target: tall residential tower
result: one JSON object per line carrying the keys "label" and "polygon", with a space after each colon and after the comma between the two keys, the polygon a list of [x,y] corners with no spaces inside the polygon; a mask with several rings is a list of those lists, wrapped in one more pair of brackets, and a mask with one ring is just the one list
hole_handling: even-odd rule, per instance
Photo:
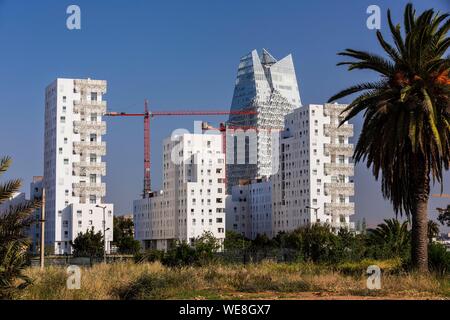
{"label": "tall residential tower", "polygon": [[106,166],[102,159],[106,152],[106,145],[102,138],[106,131],[106,123],[101,120],[106,111],[106,103],[103,99],[107,86],[106,81],[86,79],[62,79],[58,78],[46,88],[45,97],[45,136],[44,159],[44,185],[46,192],[46,224],[45,237],[47,245],[54,249],[55,254],[72,253],[70,242],[74,240],[78,234],[92,228],[96,231],[102,231],[105,222],[107,245],[107,251],[112,240],[113,205],[104,203],[106,187],[101,178],[106,174]]}
{"label": "tall residential tower", "polygon": [[324,105],[310,105],[295,109],[292,113],[286,116],[285,129],[281,136],[280,147],[280,171],[273,176],[272,199],[273,203],[272,232],[274,236],[281,231],[291,231],[301,226],[317,223],[326,223],[336,230],[343,228],[353,229],[354,227],[349,218],[354,212],[354,184],[352,178],[354,171],[354,166],[352,158],[353,146],[348,139],[353,136],[353,125],[346,123],[338,126],[343,117],[342,112],[348,105],[336,104],[326,104]]}
{"label": "tall residential tower", "polygon": [[210,233],[221,242],[225,237],[225,156],[222,151],[222,139],[220,134],[185,134],[177,135],[165,139],[163,149],[163,190],[151,194],[143,199],[135,200],[133,204],[133,220],[135,224],[135,239],[140,241],[144,249],[151,248],[155,249],[166,250],[177,241],[185,241],[191,244],[206,231]]}
{"label": "tall residential tower", "polygon": [[[300,107],[301,103],[295,71],[291,54],[278,61],[264,48],[260,54],[255,50],[241,58],[238,70],[232,102],[231,110],[245,110],[249,109],[257,111],[257,115],[252,116],[244,115],[230,115],[228,125],[241,125],[252,126],[256,128],[256,138],[247,137],[244,143],[239,144],[237,140],[232,147],[231,156],[227,156],[227,193],[231,193],[231,188],[239,183],[239,179],[253,179],[261,177],[268,177],[278,170],[277,161],[272,161],[272,156],[278,157],[272,153],[278,150],[278,135],[277,130],[283,129],[284,123],[284,116],[296,108]],[[239,161],[238,152],[244,153],[243,161]],[[256,144],[255,149],[250,145]],[[230,147],[228,141],[226,147]],[[256,150],[255,154],[250,150]]]}

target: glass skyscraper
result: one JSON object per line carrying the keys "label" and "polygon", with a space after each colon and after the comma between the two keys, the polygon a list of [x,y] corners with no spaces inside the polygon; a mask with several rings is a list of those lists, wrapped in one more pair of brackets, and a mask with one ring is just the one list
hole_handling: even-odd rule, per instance
{"label": "glass skyscraper", "polygon": [[[264,48],[259,55],[256,49],[240,59],[231,108],[232,111],[243,110],[257,110],[257,115],[230,115],[227,126],[249,126],[256,129],[255,134],[239,138],[237,134],[231,135],[232,139],[227,138],[227,192],[229,193],[233,185],[237,185],[240,179],[252,179],[271,175],[277,172],[278,156],[278,148],[278,133],[284,126],[284,116],[301,106],[300,96],[294,67],[291,54],[278,61]],[[239,151],[242,155],[238,155]]]}

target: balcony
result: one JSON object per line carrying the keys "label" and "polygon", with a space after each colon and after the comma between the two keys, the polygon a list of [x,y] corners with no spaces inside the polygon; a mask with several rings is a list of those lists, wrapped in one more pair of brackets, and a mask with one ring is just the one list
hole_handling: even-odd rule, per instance
{"label": "balcony", "polygon": [[325,136],[329,136],[331,135],[336,136],[341,135],[347,137],[349,137],[353,136],[353,125],[351,124],[342,124],[341,126],[329,124],[324,124],[324,132]]}
{"label": "balcony", "polygon": [[336,117],[341,116],[341,113],[346,109],[348,105],[342,104],[325,104],[324,109],[324,114],[325,116]]}
{"label": "balcony", "polygon": [[325,153],[333,154],[338,155],[352,156],[353,154],[353,145],[349,144],[334,144],[326,143],[325,146]]}
{"label": "balcony", "polygon": [[353,164],[345,163],[339,164],[341,163],[325,163],[324,167],[324,171],[326,175],[338,175],[340,174],[348,176],[353,176],[354,174],[354,166]]}
{"label": "balcony", "polygon": [[324,210],[325,208],[325,214],[334,216],[339,215],[350,215],[354,213],[354,203],[325,203]]}
{"label": "balcony", "polygon": [[106,194],[106,187],[105,183],[73,183],[73,188],[74,196],[78,197],[82,196],[86,197],[90,195],[95,195],[98,197],[104,197]]}
{"label": "balcony", "polygon": [[337,229],[344,229],[351,230],[349,231],[355,230],[355,223],[353,222],[336,222],[331,224],[331,227]]}
{"label": "balcony", "polygon": [[74,79],[74,84],[77,91],[92,91],[105,93],[106,91],[107,82],[104,80],[81,79],[80,79],[76,79],[75,81]]}
{"label": "balcony", "polygon": [[88,176],[91,174],[102,175],[102,176],[106,175],[106,164],[104,163],[100,163],[80,162],[75,162],[77,163],[73,163],[73,170],[76,176]]}
{"label": "balcony", "polygon": [[75,153],[80,154],[87,154],[94,153],[100,156],[102,156],[106,155],[106,143],[104,142],[95,142],[86,141],[82,142],[74,142],[73,145],[73,149]]}
{"label": "balcony", "polygon": [[102,135],[106,134],[106,122],[102,121],[97,122],[87,121],[74,121],[74,133],[78,133],[83,132],[87,133],[88,132],[96,133],[100,135]]}
{"label": "balcony", "polygon": [[79,113],[83,114],[92,113],[96,113],[102,115],[106,113],[106,101],[98,101],[85,100],[81,101],[75,101],[74,104],[74,113]]}
{"label": "balcony", "polygon": [[324,186],[324,190],[326,194],[333,196],[343,195],[344,196],[354,196],[354,183],[349,183],[333,182],[331,183],[325,183]]}

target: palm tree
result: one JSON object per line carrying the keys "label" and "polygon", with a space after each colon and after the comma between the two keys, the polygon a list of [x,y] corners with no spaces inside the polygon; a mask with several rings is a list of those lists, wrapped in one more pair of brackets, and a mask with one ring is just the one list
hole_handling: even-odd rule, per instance
{"label": "palm tree", "polygon": [[427,227],[427,231],[428,239],[430,244],[432,243],[432,239],[437,237],[439,234],[440,228],[439,230],[439,225],[435,222],[429,219]]}
{"label": "palm tree", "polygon": [[388,44],[378,30],[377,35],[379,43],[386,53],[387,57],[361,51],[347,49],[339,54],[356,60],[342,62],[337,65],[348,65],[348,70],[360,69],[376,71],[380,77],[378,81],[358,84],[342,91],[330,98],[330,102],[355,93],[361,93],[343,112],[343,122],[347,121],[362,112],[364,116],[363,127],[354,152],[355,161],[367,161],[367,168],[371,167],[375,178],[379,178],[381,171],[382,192],[384,197],[390,199],[396,214],[412,216],[412,266],[421,271],[428,271],[427,254],[427,209],[431,179],[441,184],[442,189],[443,171],[448,170],[450,162],[450,81],[449,77],[450,65],[450,57],[445,55],[450,45],[450,39],[447,34],[450,28],[449,14],[436,13],[432,10],[425,11],[417,17],[412,4],[407,4],[404,13],[404,34],[399,25],[393,25],[389,9],[387,14],[389,26],[395,45]]}
{"label": "palm tree", "polygon": [[[34,200],[25,202],[14,206],[10,206],[0,213],[0,298],[10,297],[12,292],[17,288],[22,288],[30,283],[30,279],[23,274],[23,270],[26,265],[26,254],[30,243],[25,234],[26,229],[33,223],[32,212],[40,206],[40,200]],[[0,205],[4,203],[11,198],[13,194],[19,190],[21,186],[21,180],[15,179],[0,184]],[[6,171],[11,163],[11,158],[5,157],[0,160],[0,175]],[[16,288],[15,284],[17,279],[22,280]]]}
{"label": "palm tree", "polygon": [[394,254],[398,256],[410,243],[410,233],[408,229],[408,223],[409,222],[405,221],[401,223],[396,219],[385,219],[383,223],[379,224],[375,229],[368,229],[368,240],[370,245],[381,246],[387,249],[388,248]]}

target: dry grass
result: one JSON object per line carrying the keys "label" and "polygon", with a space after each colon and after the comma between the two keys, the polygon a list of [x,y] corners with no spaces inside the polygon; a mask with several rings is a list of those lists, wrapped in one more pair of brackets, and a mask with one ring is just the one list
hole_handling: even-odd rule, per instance
{"label": "dry grass", "polygon": [[268,299],[285,298],[291,299],[312,297],[319,299],[333,297],[352,298],[369,298],[373,297],[390,298],[450,298],[450,277],[442,278],[433,275],[401,274],[383,274],[382,279],[382,291],[369,291],[366,287],[366,279],[364,275],[346,275],[328,268],[311,264],[284,264],[269,262],[251,265],[216,265],[201,267],[190,267],[178,269],[169,269],[158,263],[135,264],[131,262],[121,262],[107,265],[100,264],[90,268],[82,268],[81,290],[67,290],[66,285],[67,276],[64,267],[48,267],[42,274],[38,268],[29,268],[26,273],[34,280],[34,284],[17,294],[17,298],[22,299],[231,299],[248,298],[253,299],[264,298]]}

